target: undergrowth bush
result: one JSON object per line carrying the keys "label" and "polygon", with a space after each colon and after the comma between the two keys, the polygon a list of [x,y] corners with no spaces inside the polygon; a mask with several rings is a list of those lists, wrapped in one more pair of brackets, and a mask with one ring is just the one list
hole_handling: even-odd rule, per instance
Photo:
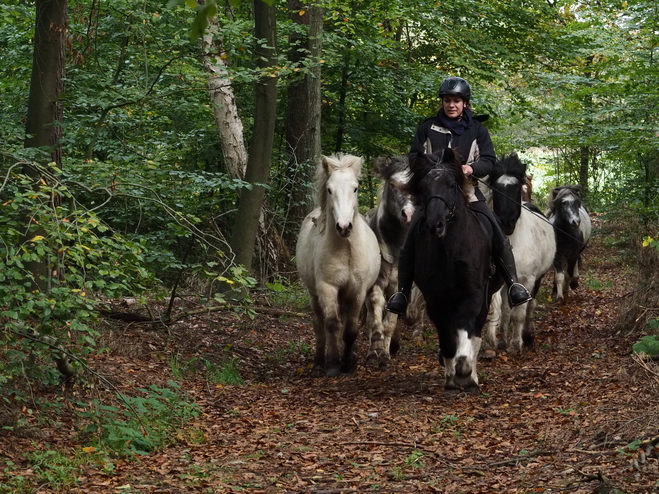
{"label": "undergrowth bush", "polygon": [[143,395],[131,397],[117,393],[119,400],[117,406],[105,405],[96,399],[86,403],[78,403],[79,415],[88,419],[89,423],[84,432],[91,444],[111,451],[120,456],[131,456],[135,454],[146,454],[162,448],[175,441],[177,435],[182,434],[191,419],[199,416],[199,408],[184,397],[177,383],[170,380],[167,387],[160,387],[156,385],[138,389]]}
{"label": "undergrowth bush", "polygon": [[[59,354],[60,360],[72,359],[71,365],[76,366],[93,350],[97,333],[94,327],[99,297],[114,297],[142,292],[153,280],[153,274],[144,267],[145,246],[112,231],[99,219],[95,212],[79,207],[69,187],[53,178],[60,171],[53,167],[43,169],[43,178],[36,179],[21,172],[22,166],[15,165],[6,172],[0,192],[0,320],[3,324],[1,341],[5,351],[0,361],[0,384],[22,376],[51,385],[54,377],[47,363],[51,354]],[[62,359],[62,345],[66,341],[68,358]]]}
{"label": "undergrowth bush", "polygon": [[[222,178],[207,177],[195,181],[193,174],[169,173],[157,168],[158,179],[146,186],[147,177],[138,183],[139,173],[131,174],[131,182],[120,182],[113,168],[76,168],[75,164],[65,173],[51,165],[41,166],[15,154],[13,164],[3,163],[0,173],[0,324],[0,403],[12,409],[42,408],[57,414],[57,407],[40,396],[39,391],[73,378],[81,384],[88,374],[80,371],[88,366],[87,357],[98,350],[98,309],[110,299],[172,293],[164,281],[176,282],[181,273],[190,273],[209,284],[223,283],[243,289],[234,293],[207,297],[205,301],[211,304],[247,301],[243,304],[249,311],[249,291],[257,282],[241,267],[232,267],[226,253],[228,249],[217,229],[201,230],[199,218],[187,212],[202,190],[221,189]],[[156,449],[166,442],[169,432],[196,413],[193,407],[172,390],[146,387],[142,398],[124,398],[124,408],[95,401],[79,414],[81,418],[92,421],[105,448],[146,452]],[[188,187],[187,193],[167,192],[166,174],[173,184]],[[193,243],[197,246],[196,253],[188,258],[176,247],[182,245],[188,250]],[[14,418],[17,425],[22,419],[20,413]],[[15,424],[8,424],[6,429],[12,431]]]}
{"label": "undergrowth bush", "polygon": [[[619,312],[617,327],[626,334],[637,334],[637,342],[632,349],[637,352],[643,352],[651,355],[655,354],[656,346],[654,342],[659,335],[659,314],[654,308],[659,307],[659,278],[657,274],[659,270],[659,241],[655,240],[656,234],[648,235],[649,232],[659,232],[659,227],[656,223],[648,224],[646,216],[643,221],[629,222],[624,227],[621,222],[617,224],[622,230],[620,237],[627,238],[629,243],[633,248],[638,265],[638,274],[634,291],[623,298],[619,306]],[[635,228],[629,227],[636,224]],[[609,226],[613,225],[612,221]]]}

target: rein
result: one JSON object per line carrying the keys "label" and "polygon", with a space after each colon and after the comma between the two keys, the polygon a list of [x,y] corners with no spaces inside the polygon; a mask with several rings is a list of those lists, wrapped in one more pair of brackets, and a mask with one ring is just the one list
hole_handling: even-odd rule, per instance
{"label": "rein", "polygon": [[[585,246],[585,243],[573,236],[569,233],[557,227],[550,222],[544,215],[540,215],[526,206],[520,201],[518,201],[503,194],[500,194],[508,200],[518,205],[532,213],[537,217],[551,225],[554,229],[562,233],[568,237]],[[483,180],[479,178],[472,175],[478,182],[484,185],[494,192],[498,193],[500,192],[493,188],[490,184]]]}

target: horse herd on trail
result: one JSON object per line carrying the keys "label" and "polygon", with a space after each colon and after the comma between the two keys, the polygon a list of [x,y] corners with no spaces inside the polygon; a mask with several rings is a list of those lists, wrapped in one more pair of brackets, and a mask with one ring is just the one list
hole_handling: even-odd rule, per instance
{"label": "horse herd on trail", "polygon": [[[553,266],[555,270],[554,298],[562,301],[578,285],[581,253],[590,238],[591,224],[577,184],[553,188],[545,215],[531,201],[531,183],[525,165],[516,154],[501,157],[485,188],[464,176],[458,159],[450,148],[434,154],[377,158],[374,164],[375,171],[383,181],[376,207],[364,215],[359,214],[358,193],[363,158],[346,154],[324,156],[316,172],[316,208],[303,220],[297,241],[296,258],[299,275],[309,294],[315,337],[314,373],[336,376],[355,371],[358,360],[354,345],[361,325],[365,325],[369,338],[367,361],[376,361],[379,368],[385,371],[400,345],[397,316],[385,310],[386,301],[397,290],[399,257],[414,211],[423,216],[414,231],[415,285],[407,317],[415,320],[419,328],[425,311],[436,328],[439,339],[439,360],[445,370],[445,390],[478,393],[477,359],[484,339],[484,357],[493,357],[497,349],[516,354],[533,345],[535,298],[543,277]],[[488,226],[468,207],[476,186],[483,190],[513,248],[519,282],[529,289],[534,299],[511,309],[501,274],[497,272],[491,260],[492,242]]]}

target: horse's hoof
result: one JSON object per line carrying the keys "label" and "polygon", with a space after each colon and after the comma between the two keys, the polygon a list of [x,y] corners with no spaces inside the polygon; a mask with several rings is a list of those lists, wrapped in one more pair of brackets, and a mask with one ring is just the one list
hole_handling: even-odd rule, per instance
{"label": "horse's hoof", "polygon": [[522,336],[522,340],[525,347],[530,349],[534,348],[534,334],[530,333],[523,333]]}
{"label": "horse's hoof", "polygon": [[485,349],[482,355],[483,359],[490,360],[494,359],[496,356],[496,351],[491,349],[487,349],[486,351]]}
{"label": "horse's hoof", "polygon": [[379,363],[378,365],[379,371],[387,371],[389,368],[391,363],[391,359],[388,355],[384,355],[379,359]]}
{"label": "horse's hoof", "polygon": [[340,375],[341,373],[341,371],[339,367],[332,367],[327,369],[326,374],[325,372],[326,377],[336,377]]}
{"label": "horse's hoof", "polygon": [[400,341],[398,340],[392,340],[389,347],[389,351],[391,356],[395,356],[398,352],[400,349]]}
{"label": "horse's hoof", "polygon": [[357,357],[353,357],[350,362],[345,363],[342,367],[341,371],[346,374],[351,374],[355,372],[357,370],[358,366],[359,360]]}
{"label": "horse's hoof", "polygon": [[369,351],[366,357],[366,361],[367,363],[375,360],[378,360],[378,356],[377,352],[373,351]]}
{"label": "horse's hoof", "polygon": [[481,389],[479,385],[474,383],[473,385],[466,386],[464,389],[465,393],[472,396],[477,396],[481,394]]}
{"label": "horse's hoof", "polygon": [[323,366],[318,365],[314,365],[314,367],[312,369],[311,373],[313,377],[320,377],[324,375],[325,373]]}
{"label": "horse's hoof", "polygon": [[506,350],[508,345],[507,344],[505,341],[501,340],[497,342],[497,350],[504,351]]}
{"label": "horse's hoof", "polygon": [[574,289],[578,288],[579,284],[579,280],[577,279],[572,279],[569,284],[570,288],[574,290]]}

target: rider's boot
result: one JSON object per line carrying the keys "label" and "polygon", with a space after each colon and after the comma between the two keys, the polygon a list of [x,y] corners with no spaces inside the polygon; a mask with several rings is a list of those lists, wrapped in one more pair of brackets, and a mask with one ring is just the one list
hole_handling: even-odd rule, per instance
{"label": "rider's boot", "polygon": [[508,286],[508,293],[509,305],[513,307],[524,304],[533,298],[525,286],[518,282],[518,280],[513,252],[508,239],[504,240],[504,246],[501,257],[498,264],[502,271],[506,285]]}
{"label": "rider's boot", "polygon": [[386,310],[395,314],[404,315],[406,311],[409,302],[411,290],[413,282],[414,264],[414,260],[413,255],[408,248],[401,248],[398,269],[398,291],[392,295],[386,305]]}

